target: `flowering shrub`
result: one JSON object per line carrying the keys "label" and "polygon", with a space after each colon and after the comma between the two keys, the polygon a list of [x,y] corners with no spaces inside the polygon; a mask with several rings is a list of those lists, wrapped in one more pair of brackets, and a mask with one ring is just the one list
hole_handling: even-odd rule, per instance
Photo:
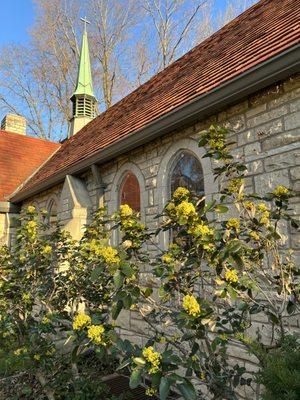
{"label": "flowering shrub", "polygon": [[[280,350],[290,332],[290,320],[299,308],[299,266],[295,264],[292,252],[286,245],[280,228],[283,222],[297,229],[299,224],[290,216],[290,199],[296,194],[282,185],[263,196],[248,193],[244,191],[245,166],[232,158],[226,137],[227,130],[220,127],[212,127],[201,133],[199,145],[208,147],[206,156],[214,160],[216,178],[222,187],[220,201],[207,201],[184,188],[177,189],[159,217],[161,222],[158,231],[151,232],[128,205],[122,205],[119,212],[108,218],[102,208],[96,212],[82,239],[77,242],[58,228],[49,235],[46,224],[39,220],[33,206],[29,206],[21,221],[13,249],[2,247],[0,253],[0,328],[1,354],[0,373],[11,382],[13,375],[23,374],[26,384],[22,386],[19,398],[35,399],[64,399],[111,398],[100,379],[105,375],[116,371],[130,375],[130,387],[145,386],[147,395],[166,400],[173,389],[186,399],[236,399],[242,386],[252,387],[256,378],[229,355],[237,345],[253,355],[261,368],[265,367],[265,354],[276,349]],[[119,314],[130,311],[145,324],[144,347],[123,338],[119,328]],[[171,239],[168,249],[158,249],[155,258],[147,251],[147,244],[155,245],[155,236],[165,231]],[[255,333],[251,328],[255,314],[268,322],[272,335],[263,340],[260,327]],[[109,240],[112,227],[120,230],[120,243],[113,248]],[[143,274],[146,268],[151,279],[145,282]]]}

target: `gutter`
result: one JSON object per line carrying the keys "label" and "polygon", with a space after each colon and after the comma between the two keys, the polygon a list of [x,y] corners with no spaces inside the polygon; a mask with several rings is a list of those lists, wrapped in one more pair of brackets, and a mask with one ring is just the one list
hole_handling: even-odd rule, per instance
{"label": "gutter", "polygon": [[284,79],[300,71],[300,45],[298,44],[274,57],[246,71],[229,81],[222,84],[216,88],[181,106],[144,127],[107,147],[86,159],[76,164],[71,166],[45,181],[20,193],[16,192],[11,196],[10,200],[17,203],[25,199],[64,181],[66,175],[72,175],[84,172],[91,167],[92,164],[101,164],[111,160],[119,155],[151,141],[175,129],[178,129],[189,124],[194,121],[202,119],[213,114],[247,96],[274,83]]}

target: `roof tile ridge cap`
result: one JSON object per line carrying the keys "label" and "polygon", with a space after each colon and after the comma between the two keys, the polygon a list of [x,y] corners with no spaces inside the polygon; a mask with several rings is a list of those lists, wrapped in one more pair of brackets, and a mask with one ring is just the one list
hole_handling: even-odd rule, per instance
{"label": "roof tile ridge cap", "polygon": [[42,162],[38,168],[34,170],[34,172],[27,177],[11,194],[12,195],[7,196],[8,201],[14,197],[19,191],[21,191],[24,186],[32,179],[47,162],[60,150],[61,146],[60,146],[56,149],[55,149],[53,153],[47,158]]}

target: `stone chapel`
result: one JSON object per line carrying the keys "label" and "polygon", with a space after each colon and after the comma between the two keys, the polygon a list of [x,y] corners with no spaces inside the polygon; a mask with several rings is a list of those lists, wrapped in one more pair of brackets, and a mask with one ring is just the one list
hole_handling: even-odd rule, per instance
{"label": "stone chapel", "polygon": [[[76,238],[80,238],[91,213],[100,206],[106,206],[109,213],[116,211],[121,203],[126,203],[141,213],[142,220],[153,229],[158,221],[154,219],[177,186],[185,186],[210,198],[218,194],[218,183],[214,181],[209,158],[202,158],[205,149],[198,147],[198,132],[212,124],[226,125],[232,132],[232,141],[236,142],[234,154],[244,160],[249,168],[245,186],[259,194],[271,190],[279,183],[300,191],[300,0],[261,0],[164,70],[107,110],[97,115],[97,100],[94,94],[86,28],[83,34],[77,84],[71,99],[73,115],[69,125],[68,139],[59,144],[32,138],[25,134],[25,121],[21,116],[7,115],[2,121],[0,133],[0,242],[9,244],[14,235],[14,219],[26,207],[31,203],[38,209],[47,208],[52,223],[57,221]],[[287,232],[288,242],[300,259],[300,232]],[[295,214],[300,215],[300,199],[294,205]],[[166,245],[168,237],[160,236],[160,246]]]}

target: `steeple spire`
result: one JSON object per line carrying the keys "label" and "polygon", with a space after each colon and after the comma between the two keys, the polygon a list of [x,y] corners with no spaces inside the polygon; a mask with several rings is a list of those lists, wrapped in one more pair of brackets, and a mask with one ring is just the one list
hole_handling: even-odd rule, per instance
{"label": "steeple spire", "polygon": [[87,26],[90,22],[85,18],[80,18],[84,23],[84,27],[82,39],[82,43],[79,64],[76,87],[71,99],[73,106],[73,114],[70,123],[69,137],[75,134],[96,116],[97,108],[97,100],[94,94],[93,87],[88,43],[87,30]]}

